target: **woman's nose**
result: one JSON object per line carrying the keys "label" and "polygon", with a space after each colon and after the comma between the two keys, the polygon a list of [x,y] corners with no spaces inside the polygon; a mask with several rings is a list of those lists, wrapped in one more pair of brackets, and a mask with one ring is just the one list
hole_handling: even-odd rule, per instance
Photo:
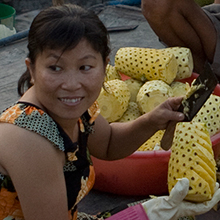
{"label": "woman's nose", "polygon": [[63,89],[74,90],[75,90],[81,87],[81,79],[78,73],[71,71],[70,72],[64,75],[62,81],[62,85],[61,85]]}

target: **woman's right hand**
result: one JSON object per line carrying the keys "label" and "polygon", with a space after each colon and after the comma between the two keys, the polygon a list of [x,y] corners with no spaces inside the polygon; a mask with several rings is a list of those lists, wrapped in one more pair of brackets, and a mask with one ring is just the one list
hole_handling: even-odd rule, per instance
{"label": "woman's right hand", "polygon": [[172,98],[168,98],[166,101],[159,105],[150,112],[148,113],[148,117],[151,122],[152,126],[156,127],[155,131],[156,130],[162,130],[166,129],[170,121],[178,122],[184,120],[185,117],[183,113],[177,111],[182,101],[183,97],[170,97]]}

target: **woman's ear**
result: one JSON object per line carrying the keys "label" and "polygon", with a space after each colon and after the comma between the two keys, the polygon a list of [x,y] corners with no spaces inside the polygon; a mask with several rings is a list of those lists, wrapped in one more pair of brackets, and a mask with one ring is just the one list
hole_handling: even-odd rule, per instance
{"label": "woman's ear", "polygon": [[33,68],[33,66],[31,61],[30,58],[26,58],[25,61],[26,66],[29,71],[31,78],[30,83],[33,84],[34,84],[34,76],[33,71],[34,73]]}
{"label": "woman's ear", "polygon": [[104,70],[106,76],[106,68],[110,61],[110,59],[111,58],[107,57],[104,64]]}
{"label": "woman's ear", "polygon": [[109,55],[106,59],[105,64],[105,70],[107,66],[110,61]]}

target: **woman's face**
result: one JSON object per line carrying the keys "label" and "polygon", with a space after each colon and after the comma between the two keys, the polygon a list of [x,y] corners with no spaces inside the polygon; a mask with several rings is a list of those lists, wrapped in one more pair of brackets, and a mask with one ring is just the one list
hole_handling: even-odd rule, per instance
{"label": "woman's face", "polygon": [[93,103],[97,98],[100,92],[105,76],[105,69],[106,65],[103,61],[101,54],[95,51],[87,41],[83,39],[74,49],[65,51],[62,55],[60,50],[46,50],[41,54],[38,55],[34,67],[30,66],[30,61],[26,59],[26,64],[29,68],[31,73],[33,85],[32,89],[37,103],[39,105],[43,108],[57,121],[64,119],[78,119]]}

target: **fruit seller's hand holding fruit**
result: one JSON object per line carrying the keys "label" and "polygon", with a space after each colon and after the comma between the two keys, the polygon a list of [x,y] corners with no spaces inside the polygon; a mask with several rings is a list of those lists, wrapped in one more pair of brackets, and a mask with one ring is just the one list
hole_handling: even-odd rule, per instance
{"label": "fruit seller's hand holding fruit", "polygon": [[187,178],[183,178],[181,179],[180,179],[172,190],[169,196],[165,196],[157,197],[148,201],[144,203],[142,203],[142,205],[147,213],[149,219],[152,220],[176,220],[181,217],[186,216],[192,216],[202,214],[209,211],[212,207],[216,205],[220,199],[220,192],[219,185],[220,184],[216,183],[216,190],[211,200],[206,202],[200,203],[195,203],[189,202],[184,200],[188,192],[189,188],[189,181]]}

